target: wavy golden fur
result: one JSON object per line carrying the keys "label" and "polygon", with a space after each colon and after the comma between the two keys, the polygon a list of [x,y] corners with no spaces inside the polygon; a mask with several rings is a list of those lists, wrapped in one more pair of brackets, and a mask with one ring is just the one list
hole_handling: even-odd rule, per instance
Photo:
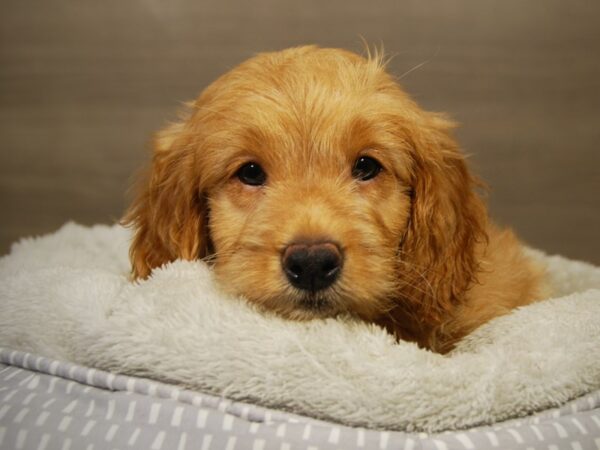
{"label": "wavy golden fur", "polygon": [[[435,351],[447,352],[456,341],[490,319],[542,297],[541,271],[521,252],[521,245],[510,230],[500,230],[488,220],[485,205],[477,192],[479,181],[472,175],[451,133],[453,124],[442,115],[424,111],[405,94],[385,69],[380,57],[365,58],[343,50],[303,47],[258,55],[230,71],[209,86],[189,108],[181,121],[166,128],[155,137],[152,166],[123,222],[136,229],[131,251],[134,278],[146,278],[154,268],[178,258],[191,260],[203,258],[212,263],[222,289],[292,319],[306,319],[348,313],[383,326],[400,338],[412,340]],[[343,267],[333,286],[309,294],[292,286],[282,270],[282,252],[299,239],[333,241],[343,255]],[[363,181],[352,176],[352,166],[362,155],[377,160],[382,168],[375,178]],[[267,181],[259,187],[242,183],[237,175],[240,168],[251,161],[261,165]]]}

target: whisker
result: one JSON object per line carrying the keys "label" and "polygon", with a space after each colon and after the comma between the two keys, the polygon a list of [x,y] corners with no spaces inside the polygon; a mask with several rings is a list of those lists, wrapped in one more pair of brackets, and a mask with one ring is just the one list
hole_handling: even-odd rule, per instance
{"label": "whisker", "polygon": [[[435,297],[435,290],[429,281],[425,276],[425,274],[431,269],[428,269],[423,272],[418,271],[412,264],[405,261],[400,260],[400,261],[416,273],[423,281],[429,289],[429,291],[432,297]],[[423,293],[427,293],[424,290]]]}
{"label": "whisker", "polygon": [[218,252],[214,252],[201,258],[199,258],[199,260],[206,263],[210,263],[214,262],[217,258],[221,258],[228,257],[236,253],[236,249],[231,250]]}

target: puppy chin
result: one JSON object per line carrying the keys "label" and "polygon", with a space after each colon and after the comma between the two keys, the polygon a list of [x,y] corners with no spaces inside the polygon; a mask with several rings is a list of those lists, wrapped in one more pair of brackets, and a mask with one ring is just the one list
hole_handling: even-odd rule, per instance
{"label": "puppy chin", "polygon": [[335,295],[329,290],[314,292],[295,292],[291,293],[287,292],[277,297],[266,304],[261,305],[266,309],[275,312],[279,315],[287,319],[305,321],[315,319],[334,317],[343,312],[343,308],[340,307],[340,303],[336,299]]}
{"label": "puppy chin", "polygon": [[303,295],[293,303],[296,308],[295,313],[301,315],[307,319],[333,317],[341,312],[340,309],[330,295],[325,294],[327,293],[315,292],[317,293],[308,293]]}

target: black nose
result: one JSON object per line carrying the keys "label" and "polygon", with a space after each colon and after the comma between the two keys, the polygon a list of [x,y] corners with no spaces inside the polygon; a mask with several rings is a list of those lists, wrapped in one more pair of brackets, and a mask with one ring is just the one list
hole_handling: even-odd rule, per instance
{"label": "black nose", "polygon": [[321,243],[294,243],[285,248],[282,259],[282,267],[288,279],[292,285],[299,289],[315,292],[329,287],[337,278],[341,270],[343,260],[341,250],[337,244],[330,242],[325,242]]}

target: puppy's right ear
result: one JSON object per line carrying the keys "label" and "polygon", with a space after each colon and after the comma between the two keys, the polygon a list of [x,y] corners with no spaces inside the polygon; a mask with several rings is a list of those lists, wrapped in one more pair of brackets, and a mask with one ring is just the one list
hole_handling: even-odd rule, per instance
{"label": "puppy's right ear", "polygon": [[154,140],[154,151],[150,171],[140,179],[136,196],[121,223],[134,229],[134,234],[130,249],[130,258],[132,265],[132,274],[134,278],[146,278],[154,268],[179,258],[191,260],[205,256],[207,243],[206,234],[205,205],[200,191],[199,168],[195,166],[195,151],[191,134],[186,128],[186,121],[171,125],[157,134]]}

